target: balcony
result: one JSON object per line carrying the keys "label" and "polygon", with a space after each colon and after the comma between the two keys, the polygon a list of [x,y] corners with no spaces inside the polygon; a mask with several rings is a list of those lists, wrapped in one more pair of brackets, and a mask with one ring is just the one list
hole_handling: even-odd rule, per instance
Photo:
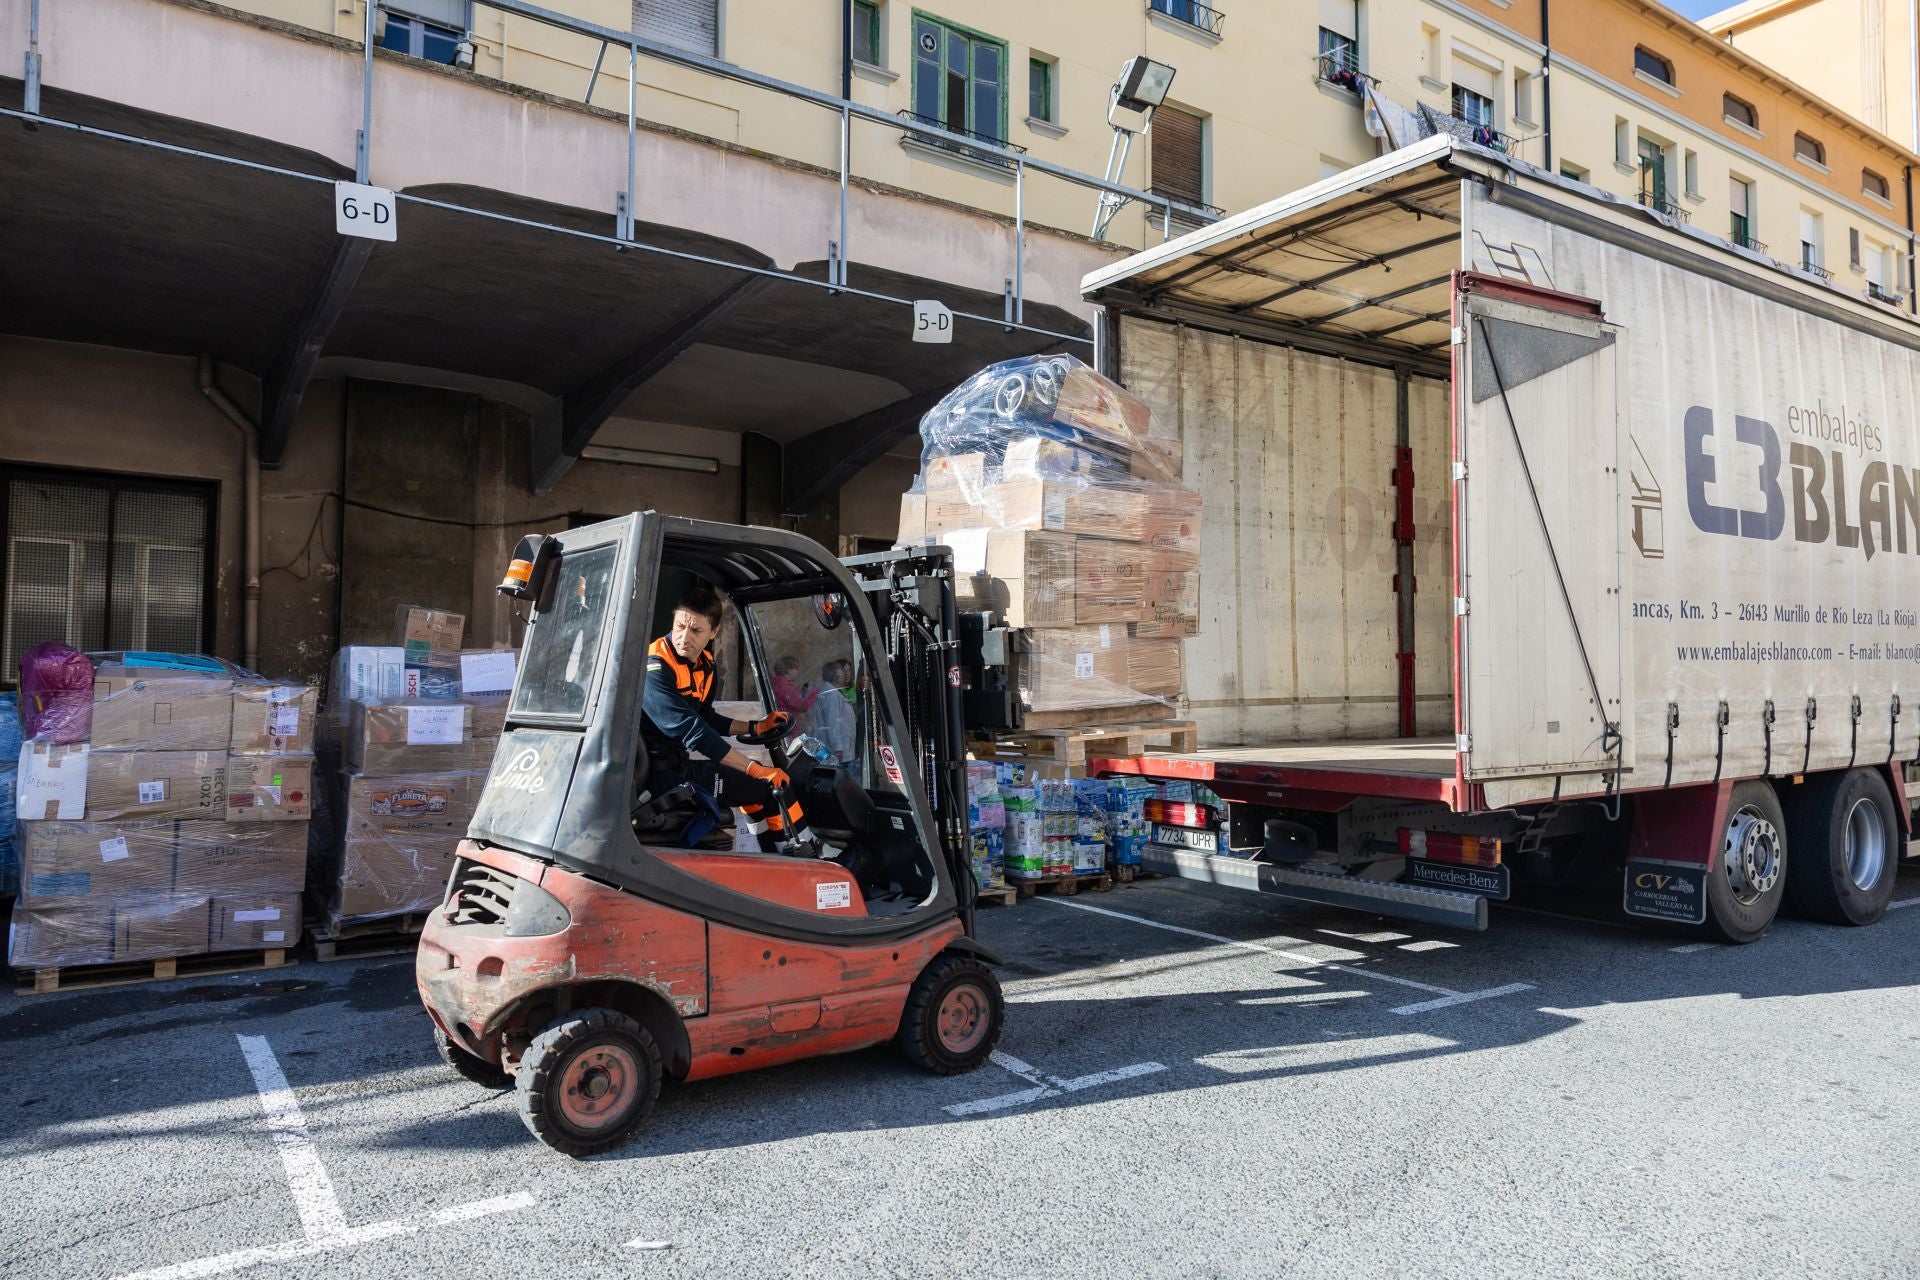
{"label": "balcony", "polygon": [[1766,243],[1758,241],[1751,234],[1736,231],[1729,236],[1729,241],[1734,245],[1762,255],[1766,254],[1768,250]]}
{"label": "balcony", "polygon": [[1363,97],[1365,85],[1377,82],[1359,69],[1357,48],[1350,47],[1324,52],[1316,56],[1317,79],[1322,83]]}
{"label": "balcony", "polygon": [[1226,215],[1224,209],[1201,203],[1184,194],[1160,188],[1148,187],[1148,193],[1187,206],[1186,208],[1160,206],[1149,209],[1148,222],[1161,230],[1162,234],[1170,238],[1195,230],[1218,221]]}
{"label": "balcony", "polygon": [[[909,132],[902,135],[901,142],[906,148],[920,147],[1012,172],[1015,164],[993,151],[973,148],[936,136]],[[899,118],[914,124],[936,129],[974,139],[989,146],[1025,155],[1027,148],[988,133],[951,126],[941,119],[920,115],[904,109],[895,113]]]}
{"label": "balcony", "polygon": [[1872,300],[1896,307],[1902,306],[1905,301],[1904,295],[1899,291],[1890,289],[1869,280],[1866,285],[1866,296]]}
{"label": "balcony", "polygon": [[1157,14],[1197,31],[1217,41],[1222,37],[1225,14],[1220,10],[1193,0],[1149,0],[1147,11],[1149,15]]}
{"label": "balcony", "polygon": [[1423,103],[1418,105],[1418,113],[1434,134],[1444,133],[1454,138],[1504,154],[1516,154],[1517,139],[1487,124],[1474,122],[1442,111]]}
{"label": "balcony", "polygon": [[1637,202],[1657,214],[1683,222],[1690,221],[1690,212],[1680,206],[1678,202],[1667,196],[1641,190],[1636,196]]}
{"label": "balcony", "polygon": [[1833,273],[1819,264],[1814,247],[1802,241],[1800,258],[1798,265],[1800,270],[1815,276],[1824,281],[1831,281]]}

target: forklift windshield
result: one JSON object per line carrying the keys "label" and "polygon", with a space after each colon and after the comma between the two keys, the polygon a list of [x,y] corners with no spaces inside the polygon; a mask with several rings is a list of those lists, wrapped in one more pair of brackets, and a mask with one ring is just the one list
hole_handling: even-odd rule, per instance
{"label": "forklift windshield", "polygon": [[[894,937],[959,909],[952,851],[944,849],[922,780],[931,774],[911,753],[900,694],[880,644],[881,631],[861,585],[819,545],[785,531],[719,525],[645,513],[557,535],[559,554],[530,619],[504,736],[470,830],[471,838],[542,858],[637,894],[743,927],[799,938]],[[739,622],[751,684],[722,670],[716,700],[746,702],[755,711],[789,710],[795,724],[766,750],[792,780],[788,801],[801,809],[819,843],[808,858],[753,851],[697,854],[655,826],[636,831],[653,772],[639,727],[661,570],[681,570],[718,590]],[[815,889],[823,874],[852,882],[846,898]]]}

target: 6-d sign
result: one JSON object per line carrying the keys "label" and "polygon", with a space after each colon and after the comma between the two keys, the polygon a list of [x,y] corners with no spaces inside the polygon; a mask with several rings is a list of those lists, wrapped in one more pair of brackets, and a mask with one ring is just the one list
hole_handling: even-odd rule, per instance
{"label": "6-d sign", "polygon": [[335,183],[336,231],[341,234],[392,242],[396,240],[395,202],[392,190],[373,186],[341,181]]}
{"label": "6-d sign", "polygon": [[953,315],[948,307],[936,300],[915,300],[912,340],[917,343],[951,343],[953,331]]}

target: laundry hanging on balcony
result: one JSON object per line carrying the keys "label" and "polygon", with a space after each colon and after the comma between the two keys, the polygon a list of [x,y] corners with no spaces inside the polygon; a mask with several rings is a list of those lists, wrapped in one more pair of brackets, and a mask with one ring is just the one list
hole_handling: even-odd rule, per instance
{"label": "laundry hanging on balcony", "polygon": [[1368,133],[1382,140],[1382,153],[1399,149],[1431,135],[1434,131],[1418,114],[1400,106],[1385,96],[1373,81],[1363,79],[1363,123]]}

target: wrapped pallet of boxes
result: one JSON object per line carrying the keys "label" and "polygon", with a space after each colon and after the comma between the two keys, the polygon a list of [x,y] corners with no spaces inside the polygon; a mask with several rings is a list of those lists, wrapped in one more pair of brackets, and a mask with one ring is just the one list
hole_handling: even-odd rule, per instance
{"label": "wrapped pallet of boxes", "polygon": [[1075,723],[1165,719],[1182,697],[1181,639],[1198,633],[1200,610],[1199,547],[1202,500],[1180,484],[1182,460],[1178,435],[1140,400],[1075,359],[1060,356],[1019,359],[990,366],[956,389],[922,419],[922,469],[901,504],[900,544],[946,544],[955,552],[956,594],[963,611],[990,611],[1001,625],[1026,633],[1016,646],[1016,676],[1026,728],[1065,728]]}
{"label": "wrapped pallet of boxes", "polygon": [[424,772],[386,776],[349,775],[344,779],[341,847],[338,866],[328,890],[327,912],[333,928],[432,908],[443,897],[457,845],[464,838],[486,778],[480,772]]}
{"label": "wrapped pallet of boxes", "polygon": [[[290,717],[264,709],[259,720],[236,729],[236,706],[253,704],[256,685],[286,692],[260,696],[261,708],[295,703],[312,731],[311,698],[297,686],[274,686],[210,658],[158,654],[96,656],[86,744],[28,744],[28,762],[41,776],[70,779],[72,786],[35,789],[15,830],[21,863],[20,897],[9,942],[9,964],[37,969],[164,959],[219,951],[284,949],[300,937],[299,897],[306,875],[312,758],[296,753],[302,740]],[[229,754],[234,747],[264,746],[284,754]]]}

